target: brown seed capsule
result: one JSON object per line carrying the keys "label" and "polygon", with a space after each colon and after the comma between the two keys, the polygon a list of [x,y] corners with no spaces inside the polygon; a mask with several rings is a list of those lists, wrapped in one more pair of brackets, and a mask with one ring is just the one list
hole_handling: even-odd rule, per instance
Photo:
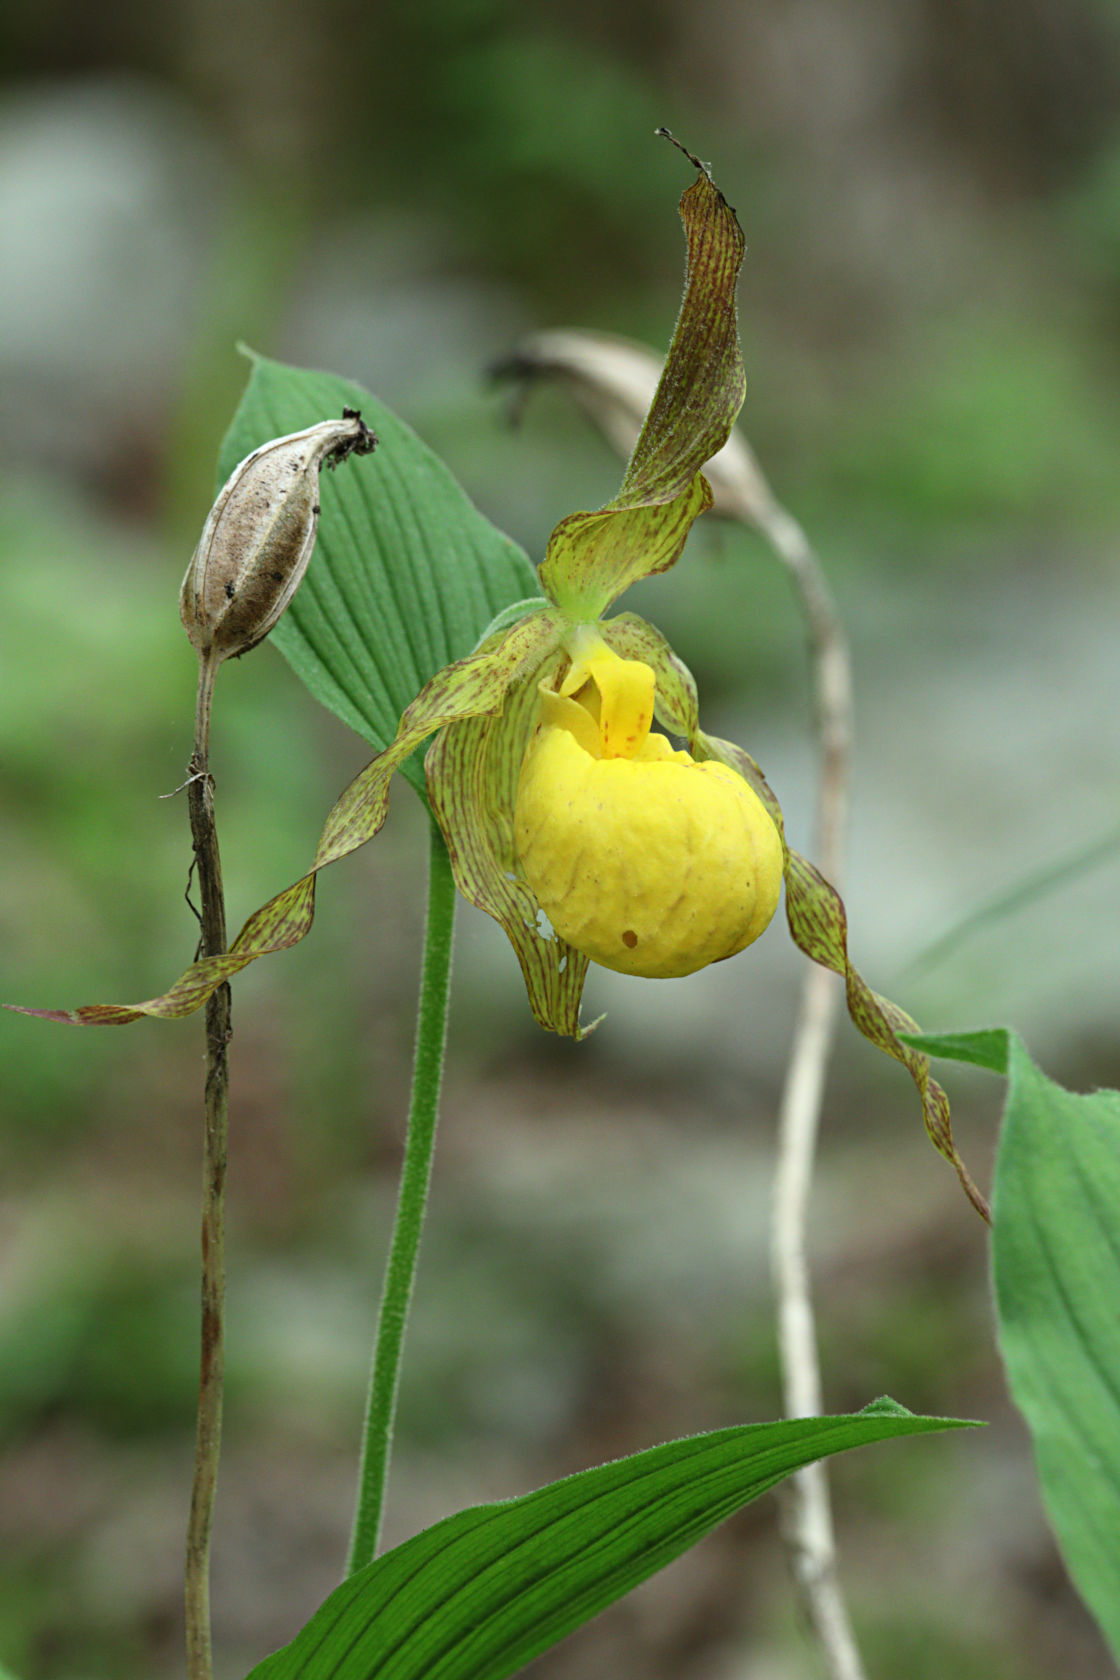
{"label": "brown seed capsule", "polygon": [[248,651],[267,636],[292,598],[304,574],[316,541],[319,511],[319,473],[324,465],[332,468],[352,454],[368,454],[378,441],[355,410],[344,409],[342,419],[325,421],[300,432],[272,440],[251,453],[236,468],[216,498],[183,581],[180,598],[181,620],[198,654],[217,662]]}

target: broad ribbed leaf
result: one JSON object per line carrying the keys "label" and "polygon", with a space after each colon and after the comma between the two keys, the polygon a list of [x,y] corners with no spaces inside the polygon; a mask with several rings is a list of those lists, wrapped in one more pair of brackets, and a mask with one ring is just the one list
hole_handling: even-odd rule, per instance
{"label": "broad ribbed leaf", "polygon": [[336,1589],[292,1643],[255,1667],[249,1680],[502,1680],[693,1545],[725,1518],[807,1463],[840,1451],[888,1438],[965,1426],[962,1421],[917,1417],[886,1399],[856,1415],[735,1427],[670,1443],[566,1478],[518,1499],[468,1509],[444,1520],[376,1560]]}
{"label": "broad ribbed leaf", "polygon": [[1120,1661],[1120,1092],[1104,1090],[1081,1096],[1064,1090],[1039,1071],[1016,1035],[1002,1028],[920,1039],[922,1050],[1006,1072],[1009,1082],[994,1182],[992,1250],[1000,1345],[1011,1391],[1030,1428],[1043,1498],[1071,1575]]}
{"label": "broad ribbed leaf", "polygon": [[[321,513],[317,545],[301,588],[271,637],[312,693],[381,752],[394,738],[401,713],[438,670],[468,654],[503,607],[536,593],[536,575],[524,552],[480,514],[447,469],[410,428],[371,395],[346,379],[253,356],[250,380],[221,449],[218,478],[222,481],[243,457],[263,442],[356,407],[380,439],[376,453],[321,478]],[[425,797],[422,767],[418,761],[404,765],[403,772]]]}

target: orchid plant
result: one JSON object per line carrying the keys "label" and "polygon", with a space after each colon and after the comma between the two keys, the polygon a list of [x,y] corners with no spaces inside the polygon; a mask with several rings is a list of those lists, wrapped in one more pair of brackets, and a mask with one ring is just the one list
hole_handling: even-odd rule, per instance
{"label": "orchid plant", "polygon": [[[629,612],[603,618],[627,588],[676,564],[694,521],[713,504],[703,467],[726,444],[746,393],[734,296],[745,245],[736,214],[702,166],[679,205],[689,247],[685,295],[665,367],[618,493],[603,509],[570,514],[554,529],[537,576],[541,594],[505,606],[474,650],[439,669],[407,706],[391,740],[342,795],[328,816],[310,872],[251,916],[226,955],[202,958],[160,997],[130,1006],[88,1006],[56,1017],[84,1024],[123,1024],[144,1016],[189,1015],[220,984],[259,957],[294,945],[312,926],[315,875],[375,836],[387,817],[391,775],[432,735],[425,763],[427,797],[447,844],[459,892],[501,924],[518,956],[534,1016],[547,1029],[581,1038],[580,1001],[590,959],[635,975],[681,975],[740,950],[763,932],[775,909],[778,849],[790,934],[804,954],[844,977],[850,1017],[866,1038],[907,1067],[917,1087],[927,1132],[984,1218],[988,1209],[953,1142],[948,1101],[924,1057],[899,1036],[919,1030],[904,1010],[872,991],[848,958],[845,909],[836,890],[785,841],[780,805],[747,751],[701,731],[695,683],[657,629]],[[585,807],[560,830],[556,817],[592,763],[600,767],[583,792]],[[727,846],[698,857],[698,838],[715,820]],[[655,719],[687,745],[675,756],[650,726]],[[589,862],[603,886],[589,904]]]}
{"label": "orchid plant", "polygon": [[[872,989],[849,960],[845,909],[834,886],[787,842],[779,801],[744,748],[701,729],[697,688],[686,666],[655,627],[632,613],[612,610],[637,581],[677,563],[693,523],[713,505],[705,466],[727,446],[744,398],[735,291],[745,244],[737,217],[701,163],[679,204],[688,246],[685,293],[673,339],[617,494],[603,509],[572,513],[555,528],[538,571],[470,505],[441,465],[390,412],[351,384],[255,358],[249,388],[223,449],[223,466],[234,468],[186,579],[185,618],[203,660],[208,728],[210,607],[224,614],[238,601],[238,541],[252,546],[254,587],[273,591],[243,636],[221,654],[243,651],[270,631],[310,689],[372,743],[376,754],[329,812],[310,871],[250,916],[227,951],[223,933],[158,997],[136,1004],[30,1012],[73,1024],[127,1024],[143,1017],[180,1018],[221,996],[236,973],[258,958],[295,945],[312,927],[317,874],[381,830],[398,770],[426,802],[432,815],[429,905],[412,1100],[373,1365],[348,1578],[293,1642],[253,1670],[254,1680],[366,1680],[377,1675],[499,1680],[683,1550],[735,1508],[815,1460],[844,1447],[949,1426],[883,1401],[847,1418],[797,1418],[669,1443],[500,1505],[463,1512],[377,1557],[401,1357],[433,1154],[450,976],[455,890],[502,926],[522,969],[530,1010],[543,1028],[579,1039],[592,1029],[581,1021],[581,999],[590,962],[644,978],[687,975],[758,940],[774,917],[782,890],[793,943],[814,962],[842,977],[851,1021],[875,1046],[901,1063],[916,1086],[928,1134],[985,1220],[989,1210],[953,1142],[946,1093],[930,1075],[929,1053],[979,1060],[1006,1070],[1015,1048],[987,1041],[917,1040],[915,1023]],[[293,460],[300,494],[298,519],[279,490],[266,529],[232,537],[227,571],[215,570],[221,508],[235,505],[237,488],[254,462]],[[220,1399],[204,1431],[201,1422],[192,1680],[210,1680],[208,1611],[198,1576],[204,1573],[216,1464]],[[220,1345],[220,1277],[205,1273],[211,1337],[203,1362]],[[192,805],[207,815],[211,784],[205,754],[192,761]],[[309,474],[351,453],[362,457],[321,488]]]}

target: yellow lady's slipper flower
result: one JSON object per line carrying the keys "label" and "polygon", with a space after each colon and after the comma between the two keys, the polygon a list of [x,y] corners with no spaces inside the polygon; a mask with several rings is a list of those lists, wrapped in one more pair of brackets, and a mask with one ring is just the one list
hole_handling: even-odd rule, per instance
{"label": "yellow lady's slipper flower", "polygon": [[[698,174],[679,204],[689,246],[685,294],[669,353],[618,493],[604,508],[571,514],[554,529],[538,572],[542,596],[508,606],[473,652],[436,672],[404,712],[394,738],[345,790],[328,817],[309,873],[251,916],[226,955],[197,960],[167,993],[141,1004],[34,1013],[85,1024],[189,1014],[222,982],[258,957],[294,945],[311,927],[317,872],[373,838],[386,818],[392,774],[426,741],[425,775],[431,809],[445,836],[460,893],[500,922],[517,954],[533,1014],[545,1028],[580,1038],[580,1002],[589,962],[648,978],[684,975],[739,952],[766,930],[784,882],[790,936],[806,955],[844,977],[851,1020],[873,1044],[905,1065],[918,1089],[927,1130],[981,1213],[987,1209],[953,1143],[947,1100],[923,1056],[900,1036],[917,1030],[905,1012],[872,990],[849,960],[844,904],[815,867],[786,844],[780,807],[754,761],[739,747],[703,734],[693,678],[654,628],[629,612],[604,616],[627,587],[676,563],[694,520],[714,504],[703,467],[725,447],[744,398],[734,293],[745,243],[736,217],[703,165],[693,158]],[[685,750],[651,729],[655,719]]]}
{"label": "yellow lady's slipper flower", "polygon": [[623,660],[597,638],[592,650],[572,664],[558,691],[540,684],[540,719],[521,768],[514,813],[515,850],[526,881],[558,935],[605,968],[648,978],[680,977],[741,951],[765,931],[778,904],[783,870],[782,842],[773,821],[743,778],[719,762],[698,763],[687,751],[674,751],[664,734],[651,733],[656,675],[646,663]]}

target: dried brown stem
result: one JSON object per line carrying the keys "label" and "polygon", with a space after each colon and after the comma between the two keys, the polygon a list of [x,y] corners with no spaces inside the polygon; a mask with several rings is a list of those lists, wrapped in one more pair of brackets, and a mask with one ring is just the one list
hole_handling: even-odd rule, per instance
{"label": "dried brown stem", "polygon": [[[229,1067],[228,1045],[231,1034],[231,989],[224,983],[209,997],[205,1015],[206,1053],[202,1219],[201,1352],[195,1459],[186,1549],[185,1588],[187,1667],[189,1680],[212,1680],[210,1613],[210,1537],[220,1451],[224,1372],[224,1198],[227,1152]],[[199,955],[218,955],[226,950],[225,904],[213,800],[213,784],[208,765],[211,704],[216,665],[204,657],[200,661],[195,737],[187,787],[192,837],[199,891],[201,932]]]}
{"label": "dried brown stem", "polygon": [[[789,1417],[820,1415],[824,1408],[808,1263],[806,1237],[813,1168],[825,1078],[840,995],[840,980],[826,969],[813,965],[806,973],[780,1108],[773,1208],[772,1271],[776,1298],[784,1409]],[[848,643],[823,571],[800,525],[769,497],[753,519],[792,574],[808,633],[820,761],[815,820],[815,850],[823,874],[836,885],[842,870],[848,799],[848,769],[851,740],[851,682]],[[829,1680],[864,1680],[865,1673],[839,1584],[826,1468],[821,1462],[800,1471],[783,1488],[783,1533],[802,1610],[821,1650]]]}

